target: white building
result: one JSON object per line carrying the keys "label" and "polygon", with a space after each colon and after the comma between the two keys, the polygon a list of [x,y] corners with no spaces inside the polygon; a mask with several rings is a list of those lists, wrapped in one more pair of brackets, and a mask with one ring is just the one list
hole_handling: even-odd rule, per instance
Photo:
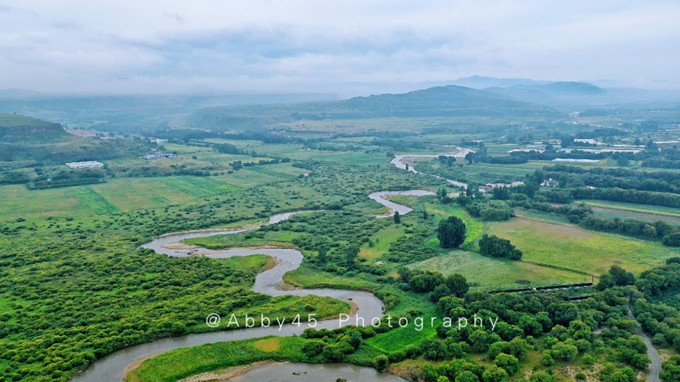
{"label": "white building", "polygon": [[101,168],[105,165],[103,163],[96,161],[86,161],[82,162],[72,162],[66,163],[66,166],[73,169],[88,168]]}

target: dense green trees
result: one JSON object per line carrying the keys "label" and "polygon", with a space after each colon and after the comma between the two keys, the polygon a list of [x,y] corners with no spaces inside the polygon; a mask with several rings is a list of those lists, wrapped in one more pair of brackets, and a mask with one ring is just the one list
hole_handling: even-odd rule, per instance
{"label": "dense green trees", "polygon": [[673,355],[669,360],[663,363],[663,369],[660,376],[663,380],[667,382],[676,381],[680,381],[680,355]]}
{"label": "dense green trees", "polygon": [[620,286],[631,285],[635,283],[635,279],[633,274],[624,270],[624,269],[617,265],[613,265],[606,274],[600,275],[600,280],[597,286],[599,290],[603,290],[615,286]]}
{"label": "dense green trees", "polygon": [[438,238],[440,242],[440,246],[443,248],[457,248],[465,241],[466,226],[464,222],[459,218],[455,216],[451,216],[440,221],[437,231]]}
{"label": "dense green trees", "polygon": [[668,234],[669,235],[664,236],[662,241],[664,245],[672,247],[679,247],[680,245],[680,231],[676,231]]}
{"label": "dense green trees", "polygon": [[522,256],[522,252],[514,247],[509,240],[503,239],[493,235],[484,234],[479,241],[479,247],[482,254],[487,256],[505,258],[513,260],[521,260]]}
{"label": "dense green trees", "polygon": [[399,272],[401,280],[406,283],[415,291],[421,293],[427,293],[432,292],[431,299],[433,302],[437,302],[441,299],[447,296],[453,296],[459,298],[463,298],[469,289],[469,286],[465,277],[459,274],[454,274],[444,277],[441,273],[430,271],[411,270],[407,268],[401,268]]}
{"label": "dense green trees", "polygon": [[499,200],[487,200],[473,199],[465,196],[456,198],[458,203],[462,205],[472,216],[481,218],[484,221],[501,221],[508,220],[514,216],[514,212],[510,206],[506,202]]}

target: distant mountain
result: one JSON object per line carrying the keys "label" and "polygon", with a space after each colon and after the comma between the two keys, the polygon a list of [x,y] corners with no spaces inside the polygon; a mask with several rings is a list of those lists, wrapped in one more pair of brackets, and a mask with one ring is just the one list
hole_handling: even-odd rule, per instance
{"label": "distant mountain", "polygon": [[326,94],[224,94],[168,95],[67,95],[40,93],[19,89],[0,90],[0,113],[14,113],[33,116],[59,122],[70,128],[85,128],[105,131],[138,134],[166,127],[175,119],[182,117],[202,108],[213,106],[231,105],[235,106],[296,103],[323,100],[336,100],[337,96]]}
{"label": "distant mountain", "polygon": [[30,90],[13,88],[14,89],[0,89],[0,99],[26,99],[38,97],[44,95],[44,93],[41,93]]}
{"label": "distant mountain", "polygon": [[364,97],[355,97],[347,100],[286,105],[249,106],[245,107],[212,107],[199,110],[184,119],[184,127],[221,131],[263,128],[278,122],[287,122],[299,120],[348,119],[361,119],[395,117],[405,118],[478,116],[487,117],[560,117],[560,113],[549,107],[511,99],[491,92],[452,85],[448,85],[419,90],[401,94],[383,94]]}
{"label": "distant mountain", "polygon": [[0,142],[33,141],[39,141],[43,142],[50,141],[60,141],[70,136],[60,124],[46,121],[39,119],[22,115],[8,114],[0,114]]}
{"label": "distant mountain", "polygon": [[548,92],[559,94],[582,95],[594,95],[606,93],[606,90],[589,83],[585,82],[553,82],[539,87]]}
{"label": "distant mountain", "polygon": [[476,89],[499,88],[504,88],[521,85],[543,85],[549,83],[549,81],[543,81],[521,78],[500,78],[480,76],[474,75],[476,76],[465,77],[455,80],[452,84]]}
{"label": "distant mountain", "polygon": [[519,85],[503,88],[490,88],[486,90],[495,94],[512,99],[544,105],[566,112],[585,109],[592,107],[598,107],[611,101],[611,97],[609,97],[607,90],[586,82],[551,82],[551,83],[536,85]]}
{"label": "distant mountain", "polygon": [[385,94],[366,97],[357,97],[336,103],[339,110],[345,109],[362,117],[386,117],[390,116],[401,117],[461,116],[469,115],[504,116],[553,116],[557,114],[554,110],[538,105],[511,99],[491,92],[453,85],[448,85],[419,90],[401,94]]}

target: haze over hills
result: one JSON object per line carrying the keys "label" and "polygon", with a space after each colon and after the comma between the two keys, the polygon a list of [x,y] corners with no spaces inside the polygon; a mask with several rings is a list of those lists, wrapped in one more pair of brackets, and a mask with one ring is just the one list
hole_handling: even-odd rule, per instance
{"label": "haze over hills", "polygon": [[399,94],[383,94],[364,97],[355,97],[347,100],[298,104],[273,107],[269,106],[241,107],[212,107],[199,110],[185,118],[186,127],[222,129],[226,126],[238,126],[261,127],[271,120],[285,121],[304,120],[382,118],[392,117],[405,118],[476,116],[518,117],[561,117],[560,113],[549,107],[512,99],[492,92],[452,85],[435,87]]}
{"label": "haze over hills", "polygon": [[673,108],[680,103],[680,92],[638,89],[603,88],[587,82],[543,81],[520,78],[500,78],[473,76],[452,81],[453,85],[436,86],[398,94],[390,93],[356,97],[342,100],[330,94],[221,94],[187,95],[63,95],[47,94],[18,89],[0,91],[0,112],[26,114],[58,122],[72,128],[89,129],[135,134],[177,127],[208,129],[229,127],[242,130],[261,127],[275,122],[301,120],[378,118],[395,117],[499,116],[510,117],[526,116],[560,118],[571,112],[625,106],[643,109],[662,107]]}
{"label": "haze over hills", "polygon": [[338,99],[333,94],[186,94],[152,95],[58,94],[41,93],[22,89],[0,90],[0,113],[14,113],[34,116],[61,123],[71,128],[91,128],[102,131],[112,131],[133,133],[163,126],[175,117],[185,115],[201,108],[212,106],[239,105],[276,104]]}
{"label": "haze over hills", "polygon": [[680,103],[680,90],[658,90],[631,88],[601,87],[589,82],[575,81],[542,81],[520,78],[498,78],[477,76],[463,78],[453,81],[453,83],[488,91],[507,98],[549,106],[566,113],[594,108],[627,106],[639,108],[674,105]]}

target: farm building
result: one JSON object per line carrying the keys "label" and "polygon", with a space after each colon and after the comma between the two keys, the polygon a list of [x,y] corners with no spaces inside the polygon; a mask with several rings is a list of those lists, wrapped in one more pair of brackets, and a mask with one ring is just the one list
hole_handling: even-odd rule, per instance
{"label": "farm building", "polygon": [[103,163],[96,161],[86,161],[82,162],[70,162],[66,163],[66,166],[72,169],[89,168],[101,168],[105,165]]}

